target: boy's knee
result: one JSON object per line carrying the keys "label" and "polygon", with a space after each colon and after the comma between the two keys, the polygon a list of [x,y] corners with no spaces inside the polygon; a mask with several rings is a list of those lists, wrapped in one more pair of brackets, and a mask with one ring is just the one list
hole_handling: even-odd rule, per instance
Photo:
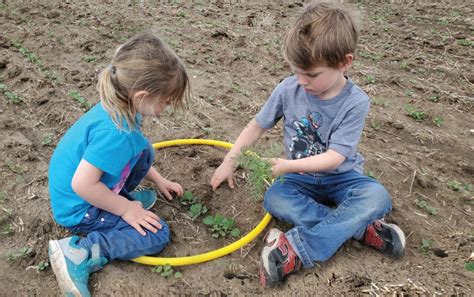
{"label": "boy's knee", "polygon": [[378,183],[371,183],[368,189],[368,193],[369,191],[371,198],[372,196],[371,203],[378,209],[385,209],[390,210],[391,208],[391,200],[390,196],[388,192],[384,186]]}
{"label": "boy's knee", "polygon": [[264,201],[263,205],[265,210],[270,213],[273,214],[275,213],[275,210],[280,209],[279,205],[281,204],[282,198],[279,192],[280,191],[275,190],[275,187],[270,187],[267,191],[264,196]]}

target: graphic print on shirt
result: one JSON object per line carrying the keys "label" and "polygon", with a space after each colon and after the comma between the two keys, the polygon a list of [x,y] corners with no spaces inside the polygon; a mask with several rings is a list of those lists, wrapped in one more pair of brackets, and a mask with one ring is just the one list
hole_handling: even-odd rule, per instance
{"label": "graphic print on shirt", "polygon": [[318,112],[311,112],[309,115],[293,122],[293,127],[296,131],[296,135],[292,137],[290,146],[289,150],[290,150],[292,159],[299,159],[320,154],[326,151],[326,144],[322,141],[320,132],[318,130],[322,125],[322,115]]}
{"label": "graphic print on shirt", "polygon": [[130,164],[130,162],[126,164],[120,175],[120,177],[119,182],[112,187],[112,192],[119,194],[125,183],[131,171]]}

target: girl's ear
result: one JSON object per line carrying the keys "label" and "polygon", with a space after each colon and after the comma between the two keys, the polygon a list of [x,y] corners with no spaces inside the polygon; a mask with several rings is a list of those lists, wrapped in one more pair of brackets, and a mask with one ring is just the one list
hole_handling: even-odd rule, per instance
{"label": "girl's ear", "polygon": [[340,70],[344,72],[348,70],[351,66],[354,59],[354,55],[351,53],[345,55],[346,60],[345,63],[341,64],[340,69]]}
{"label": "girl's ear", "polygon": [[144,98],[149,95],[149,92],[145,91],[138,91],[134,93],[132,97],[132,101],[134,104],[134,105],[138,107]]}

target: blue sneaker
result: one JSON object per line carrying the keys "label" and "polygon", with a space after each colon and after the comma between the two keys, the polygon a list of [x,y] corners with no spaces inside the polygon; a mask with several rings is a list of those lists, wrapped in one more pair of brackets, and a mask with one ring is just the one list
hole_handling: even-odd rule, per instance
{"label": "blue sneaker", "polygon": [[102,268],[108,262],[104,257],[100,257],[100,247],[95,243],[89,256],[89,251],[84,248],[80,248],[77,244],[80,237],[74,236],[58,240],[49,240],[48,251],[51,266],[59,284],[61,291],[67,296],[79,296],[86,297],[91,296],[88,287],[89,274]]}
{"label": "blue sneaker", "polygon": [[139,201],[142,203],[143,208],[147,210],[151,209],[154,205],[157,199],[157,193],[151,190],[144,190],[140,191],[135,191],[129,194],[132,196],[134,200]]}

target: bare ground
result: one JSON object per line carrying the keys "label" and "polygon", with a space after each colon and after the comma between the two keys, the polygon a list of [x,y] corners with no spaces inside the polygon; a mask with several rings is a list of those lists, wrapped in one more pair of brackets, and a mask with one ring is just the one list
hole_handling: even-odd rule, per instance
{"label": "bare ground", "polygon": [[[388,219],[400,225],[407,235],[407,253],[401,261],[391,260],[353,241],[346,243],[331,260],[292,276],[280,288],[264,290],[258,286],[257,274],[261,237],[241,250],[223,258],[203,264],[174,268],[184,274],[181,279],[165,279],[145,266],[129,262],[115,262],[90,278],[91,292],[97,296],[175,294],[234,295],[339,295],[394,294],[471,296],[473,291],[474,275],[464,267],[473,250],[474,224],[472,217],[474,156],[473,83],[473,5],[438,3],[370,4],[354,4],[363,14],[363,28],[355,65],[348,74],[374,99],[359,148],[367,159],[366,171],[387,186],[393,198],[394,210]],[[0,101],[0,228],[0,295],[57,295],[59,291],[51,268],[40,269],[47,261],[47,241],[69,235],[54,223],[50,213],[47,185],[48,162],[55,145],[68,127],[85,112],[88,103],[98,102],[95,87],[98,72],[106,65],[118,45],[137,32],[158,31],[185,62],[192,80],[193,96],[189,111],[163,115],[159,121],[147,120],[144,130],[152,142],[182,138],[207,138],[233,141],[240,131],[259,109],[278,82],[291,73],[280,55],[282,36],[301,9],[301,3],[288,1],[231,4],[218,1],[214,3],[172,1],[155,5],[133,0],[128,4],[93,4],[69,2],[30,3],[4,0],[0,4],[0,84],[3,95]],[[212,214],[220,213],[235,218],[237,226],[244,234],[252,229],[263,216],[262,203],[251,198],[243,171],[237,172],[239,187],[232,191],[224,186],[214,193],[208,184],[213,171],[226,152],[221,149],[198,146],[157,150],[157,168],[169,178],[178,181],[200,198]],[[187,208],[174,201],[171,206],[162,202],[153,209],[168,221],[173,231],[172,244],[161,254],[165,256],[185,256],[224,246],[232,239],[213,239],[200,220],[192,221],[186,216]],[[282,127],[276,127],[260,142],[264,145],[280,144]],[[405,108],[408,103],[414,107],[411,118]],[[289,228],[280,222],[272,221],[280,228]]]}

